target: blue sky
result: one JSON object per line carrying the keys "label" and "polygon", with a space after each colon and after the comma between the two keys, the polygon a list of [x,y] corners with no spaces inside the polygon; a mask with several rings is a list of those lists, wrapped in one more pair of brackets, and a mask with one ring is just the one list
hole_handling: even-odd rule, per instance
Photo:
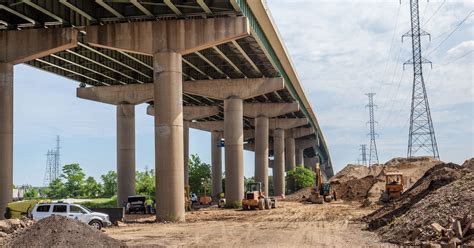
{"label": "blue sky", "polygon": [[[410,28],[408,1],[368,1],[267,0],[269,7],[299,75],[302,83],[318,117],[332,157],[335,170],[340,170],[348,163],[353,163],[359,156],[359,144],[368,143],[367,111],[364,107],[367,103],[365,92],[376,92],[375,101],[379,106],[375,114],[379,124],[376,129],[380,136],[377,140],[380,161],[384,162],[391,158],[406,156],[412,79],[412,69],[402,70],[402,63],[410,57],[410,39],[401,44],[400,36]],[[55,135],[62,135],[62,163],[80,163],[87,174],[97,177],[110,170],[115,170],[116,158],[116,127],[114,106],[79,99],[75,97],[76,82],[23,65],[15,67],[14,82],[15,91],[14,168],[14,184],[42,185],[46,163],[46,152],[55,146]],[[433,70],[425,66],[424,72],[441,160],[460,163],[474,155],[474,52],[473,13],[474,5],[473,1],[453,1],[433,0],[428,3],[420,1],[420,11],[422,28],[432,34],[432,41],[422,40],[425,57],[433,62]],[[153,119],[145,114],[146,105],[136,106],[136,154],[138,170],[154,167],[154,156]],[[190,130],[190,153],[196,153],[206,162],[210,163],[210,133]],[[253,153],[245,152],[245,176],[252,176],[254,163]],[[466,21],[455,30],[457,24],[467,17]]]}

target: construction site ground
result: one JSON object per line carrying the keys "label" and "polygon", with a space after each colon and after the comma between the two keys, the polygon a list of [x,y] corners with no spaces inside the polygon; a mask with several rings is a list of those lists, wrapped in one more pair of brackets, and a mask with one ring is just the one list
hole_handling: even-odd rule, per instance
{"label": "construction site ground", "polygon": [[360,202],[346,202],[339,201],[321,205],[296,202],[279,202],[278,209],[248,211],[229,209],[220,209],[214,206],[186,213],[186,223],[154,223],[154,216],[138,215],[128,215],[126,221],[118,227],[107,228],[106,233],[116,239],[124,241],[129,246],[153,246],[180,247],[184,246],[201,247],[287,247],[342,247],[348,245],[352,247],[391,247],[390,244],[380,242],[378,236],[372,232],[364,231],[365,225],[354,220],[373,211],[373,208],[360,208]]}

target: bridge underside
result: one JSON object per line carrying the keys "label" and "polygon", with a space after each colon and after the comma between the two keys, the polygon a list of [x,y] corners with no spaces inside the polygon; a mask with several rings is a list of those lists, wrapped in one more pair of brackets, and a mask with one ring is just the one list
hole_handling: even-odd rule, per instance
{"label": "bridge underside", "polygon": [[[328,178],[333,174],[330,158],[323,136],[310,107],[300,100],[306,97],[295,90],[299,82],[292,81],[288,71],[282,65],[267,36],[269,31],[262,28],[252,11],[258,11],[243,0],[140,1],[136,0],[98,0],[94,1],[64,0],[55,1],[43,0],[6,0],[0,4],[0,38],[0,65],[7,65],[0,67],[0,100],[7,114],[13,111],[8,83],[1,82],[12,82],[10,64],[25,63],[35,67],[79,82],[78,97],[80,89],[117,89],[127,85],[134,90],[141,85],[154,85],[154,95],[143,100],[151,106],[157,106],[154,113],[157,121],[164,121],[163,113],[168,95],[159,95],[158,88],[162,91],[169,90],[180,94],[169,101],[181,100],[184,110],[184,131],[176,131],[179,135],[173,138],[184,136],[184,146],[175,150],[184,154],[184,169],[186,173],[187,156],[186,131],[195,123],[201,124],[210,123],[215,126],[222,122],[223,128],[205,129],[214,133],[213,140],[220,141],[220,137],[226,140],[226,156],[233,156],[229,148],[235,135],[224,130],[232,112],[239,111],[242,122],[242,140],[235,139],[236,144],[255,151],[262,156],[281,160],[281,139],[287,140],[297,148],[300,140],[314,140],[314,145],[300,147],[292,151],[285,150],[287,154],[293,154],[291,159],[300,163],[313,158],[321,162]],[[154,47],[160,38],[150,35],[153,49],[145,53],[139,49],[124,49],[116,45],[110,46],[103,41],[107,35],[100,31],[123,24],[130,26],[144,26],[148,23],[179,23],[182,19],[185,23],[221,21],[225,25],[240,22],[243,17],[248,27],[247,34],[207,43],[190,50],[167,49],[178,55],[179,63],[160,67],[172,60],[174,55],[160,56],[165,52]],[[268,144],[262,143],[256,130],[260,128],[255,120],[257,116],[246,116],[244,107],[253,104],[284,103],[289,104],[299,102],[299,107],[296,111],[285,112],[270,119],[307,119],[306,123],[288,128],[270,125],[266,130],[286,129],[286,133],[272,132],[267,136]],[[128,163],[134,164],[134,130],[134,109],[131,103],[118,99],[117,116],[118,128],[122,127],[122,135],[117,138],[124,145],[118,148],[118,169],[123,176],[119,180],[122,184],[133,183],[128,175],[134,171],[119,164]],[[33,52],[17,60],[10,59],[9,54],[21,48],[22,42],[17,45],[7,39],[19,33],[27,33],[35,30],[43,33],[50,32],[52,39],[63,40],[65,29],[73,28],[75,37],[68,41],[71,45]],[[233,82],[239,84],[245,80],[276,79],[281,78],[284,82],[284,87],[275,87],[256,95],[249,94],[240,96],[229,86],[229,94],[224,97],[201,93],[197,90],[186,90],[208,82]],[[0,183],[5,190],[0,192],[0,208],[4,207],[11,193],[3,184],[12,184],[10,151],[13,128],[4,124],[5,130],[0,130],[0,155],[6,154],[0,161]],[[207,115],[202,115],[186,120],[186,108],[212,106],[218,109]],[[183,82],[184,90],[160,84],[160,79],[164,74],[172,82]],[[302,136],[288,135],[296,128],[313,128],[312,132]],[[119,187],[119,203],[135,188]],[[226,171],[231,171],[235,167],[240,167],[238,158],[228,162],[226,157]],[[30,36],[39,38],[23,45],[35,46],[43,40],[50,42],[45,36]],[[0,115],[0,122],[10,123],[10,115]],[[197,27],[196,37],[208,37],[210,33],[201,33]],[[170,123],[158,123],[157,129],[162,125],[180,125],[170,119]],[[95,40],[87,30],[93,30],[100,39]],[[217,157],[213,163],[213,169],[220,165]],[[222,29],[215,29],[216,37],[222,34]],[[109,37],[113,39],[121,35],[120,31]],[[241,183],[238,177],[234,185],[239,188]],[[179,78],[171,74],[179,70]],[[168,216],[158,216],[163,219],[172,218]],[[181,200],[176,199],[175,203],[179,206]],[[260,116],[266,116],[264,108]],[[235,191],[236,199],[241,192]],[[265,153],[258,152],[266,147]],[[236,171],[239,178],[242,171]],[[235,103],[234,96],[240,99]],[[98,98],[89,100],[102,101]],[[121,153],[129,155],[121,157]],[[177,115],[183,115],[178,110]]]}

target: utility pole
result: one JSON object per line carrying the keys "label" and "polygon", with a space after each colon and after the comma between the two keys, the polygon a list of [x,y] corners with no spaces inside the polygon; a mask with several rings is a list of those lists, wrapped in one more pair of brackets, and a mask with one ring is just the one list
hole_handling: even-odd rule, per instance
{"label": "utility pole", "polygon": [[361,144],[360,146],[361,156],[361,160],[360,160],[362,164],[362,165],[366,166],[367,164],[367,149],[366,144]]}
{"label": "utility pole", "polygon": [[376,93],[368,93],[366,94],[369,98],[369,103],[366,107],[370,108],[369,109],[369,121],[370,131],[368,135],[370,136],[369,157],[368,161],[368,165],[370,166],[374,164],[379,164],[379,162],[376,144],[375,137],[377,135],[375,132],[375,126],[374,107],[375,107],[373,98],[375,94]]}
{"label": "utility pole", "polygon": [[428,63],[432,65],[430,61],[422,57],[421,44],[421,36],[430,36],[428,33],[420,28],[418,0],[410,0],[411,22],[411,30],[406,33],[402,36],[402,42],[404,37],[410,37],[412,40],[412,58],[407,61],[403,64],[404,70],[406,65],[413,65],[414,78],[413,82],[411,108],[409,135],[407,157],[414,157],[416,153],[422,150],[432,155],[435,159],[439,159],[439,154],[432,120],[423,76],[422,63]]}

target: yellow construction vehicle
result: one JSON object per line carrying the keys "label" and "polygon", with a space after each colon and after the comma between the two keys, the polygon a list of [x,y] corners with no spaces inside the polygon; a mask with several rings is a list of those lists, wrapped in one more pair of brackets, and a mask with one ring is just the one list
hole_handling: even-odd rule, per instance
{"label": "yellow construction vehicle", "polygon": [[385,174],[386,178],[385,192],[382,195],[382,201],[387,202],[393,199],[397,199],[400,198],[402,193],[404,189],[403,176],[401,173],[395,172],[390,172],[392,173],[387,173]]}
{"label": "yellow construction vehicle", "polygon": [[247,188],[246,192],[245,197],[242,201],[242,204],[243,210],[247,210],[254,209],[258,208],[260,210],[267,209],[276,208],[276,199],[272,197],[272,198],[267,197],[262,190],[262,183],[260,182],[254,182],[256,183],[251,183],[247,184]]}
{"label": "yellow construction vehicle", "polygon": [[321,173],[320,164],[316,162],[315,169],[315,187],[312,189],[311,194],[309,200],[312,203],[323,204],[325,201],[328,202],[332,201],[333,199],[336,200],[337,198],[335,190],[331,190],[331,186],[329,182],[323,182],[322,171]]}

